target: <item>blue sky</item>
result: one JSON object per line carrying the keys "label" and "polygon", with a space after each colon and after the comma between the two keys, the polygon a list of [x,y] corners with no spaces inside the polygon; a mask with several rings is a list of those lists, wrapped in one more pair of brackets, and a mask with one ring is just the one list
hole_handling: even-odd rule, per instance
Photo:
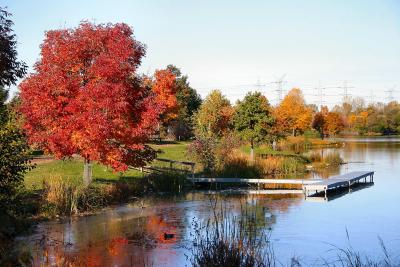
{"label": "blue sky", "polygon": [[[19,57],[31,67],[39,57],[39,48],[46,30],[68,27],[76,27],[83,19],[98,23],[115,22],[125,22],[133,27],[136,39],[147,45],[147,54],[139,71],[146,73],[173,63],[188,75],[192,86],[204,96],[212,89],[219,88],[233,101],[243,96],[247,91],[257,89],[264,92],[273,103],[277,99],[276,84],[270,83],[286,73],[283,89],[287,90],[295,86],[302,88],[309,103],[319,103],[315,88],[320,84],[324,87],[340,87],[347,79],[350,94],[384,102],[388,94],[384,92],[396,85],[399,92],[394,92],[394,98],[400,101],[400,1],[348,1],[344,0],[264,1],[124,1],[89,1],[41,1],[7,0],[1,2],[13,15],[18,42]],[[328,88],[322,91],[327,95],[323,99],[326,104],[332,105],[341,100],[342,88]],[[257,81],[266,86],[256,86]]]}

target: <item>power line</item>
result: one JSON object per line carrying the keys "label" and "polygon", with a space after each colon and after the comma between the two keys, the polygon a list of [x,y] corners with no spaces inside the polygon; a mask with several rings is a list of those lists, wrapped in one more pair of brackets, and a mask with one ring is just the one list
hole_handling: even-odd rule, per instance
{"label": "power line", "polygon": [[340,88],[343,89],[342,98],[343,103],[349,103],[350,101],[351,94],[349,94],[349,89],[351,88],[355,88],[352,86],[348,86],[348,82],[349,81],[345,80],[343,81],[343,85],[336,88]]}
{"label": "power line", "polygon": [[394,101],[394,97],[393,94],[396,90],[395,91],[396,85],[394,85],[392,86],[385,91],[386,94],[387,92],[387,96],[386,98],[388,102],[390,102]]}
{"label": "power line", "polygon": [[375,95],[373,94],[373,90],[370,91],[369,99],[369,103],[371,104],[375,102]]}
{"label": "power line", "polygon": [[326,88],[321,86],[321,81],[318,82],[318,87],[315,89],[317,89],[317,93],[316,95],[318,103],[316,103],[317,107],[319,103],[319,106],[320,108],[324,105],[326,101],[325,100],[325,90]]}
{"label": "power line", "polygon": [[279,78],[275,79],[277,80],[271,83],[273,83],[277,85],[277,90],[276,88],[277,96],[277,103],[280,103],[282,101],[283,97],[283,84],[287,81],[284,81],[284,79],[286,75],[285,73],[284,75],[283,75]]}

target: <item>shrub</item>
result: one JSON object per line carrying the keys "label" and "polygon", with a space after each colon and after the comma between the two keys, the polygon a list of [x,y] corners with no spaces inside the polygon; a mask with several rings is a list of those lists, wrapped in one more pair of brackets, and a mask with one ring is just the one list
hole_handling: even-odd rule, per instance
{"label": "shrub", "polygon": [[0,204],[1,202],[0,212],[3,210],[10,215],[18,212],[18,207],[15,207],[15,199],[17,194],[23,187],[24,174],[33,167],[30,163],[29,158],[29,149],[25,139],[25,137],[21,130],[14,124],[9,122],[4,125],[1,125],[0,132]]}
{"label": "shrub", "polygon": [[239,147],[240,143],[239,139],[232,133],[228,133],[222,137],[218,139],[211,137],[198,137],[189,147],[189,154],[198,162],[200,162],[203,167],[204,172],[208,174],[214,173],[219,169],[223,169],[225,164],[226,164],[235,148]]}
{"label": "shrub", "polygon": [[239,147],[241,143],[240,139],[233,133],[228,133],[219,139],[214,151],[215,155],[216,164],[216,168],[219,169],[223,168],[226,163],[230,160],[233,154],[235,149]]}
{"label": "shrub", "polygon": [[215,154],[216,142],[213,138],[199,137],[196,140],[191,143],[188,149],[189,154],[198,162],[202,165],[203,168],[206,173],[210,173],[215,170],[216,164]]}

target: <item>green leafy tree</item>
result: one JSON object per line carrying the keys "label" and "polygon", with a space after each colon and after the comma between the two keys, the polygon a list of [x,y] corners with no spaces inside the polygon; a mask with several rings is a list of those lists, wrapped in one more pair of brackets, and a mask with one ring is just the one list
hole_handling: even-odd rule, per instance
{"label": "green leafy tree", "polygon": [[233,121],[235,130],[239,133],[243,140],[250,142],[251,148],[251,159],[254,160],[254,144],[257,142],[263,141],[271,139],[272,127],[275,121],[271,113],[271,108],[268,101],[266,97],[259,92],[255,92],[253,93],[249,93],[245,96],[244,100],[237,103],[236,110]]}
{"label": "green leafy tree", "polygon": [[194,116],[195,133],[196,137],[219,138],[229,131],[232,127],[232,119],[234,110],[229,101],[219,90],[213,90],[206,98]]}
{"label": "green leafy tree", "polygon": [[9,86],[15,84],[17,80],[25,75],[27,67],[25,63],[17,60],[17,52],[16,48],[17,44],[16,36],[14,33],[12,28],[13,24],[12,20],[10,18],[11,14],[7,12],[4,8],[0,7],[0,87]]}
{"label": "green leafy tree", "polygon": [[173,65],[168,65],[167,68],[169,70],[175,75],[176,79],[175,85],[176,87],[176,96],[178,107],[177,118],[170,123],[169,127],[176,139],[187,139],[193,136],[192,121],[193,114],[198,110],[202,102],[201,98],[197,91],[191,87],[188,81],[188,76],[182,74],[179,68]]}
{"label": "green leafy tree", "polygon": [[0,134],[0,202],[2,203],[1,207],[6,208],[12,206],[13,201],[19,190],[23,185],[24,173],[31,168],[29,161],[29,148],[27,144],[23,133],[15,122],[10,121],[5,124],[1,125]]}
{"label": "green leafy tree", "polygon": [[19,78],[22,78],[26,71],[26,67],[25,63],[17,61],[16,42],[16,37],[12,30],[13,23],[10,19],[10,14],[0,7],[0,204],[0,266],[12,266],[16,265],[12,260],[12,242],[17,224],[15,219],[21,215],[21,201],[19,194],[23,186],[24,173],[31,168],[28,155],[29,149],[24,135],[17,122],[13,113],[9,110],[9,106],[6,102],[8,98],[8,92],[5,88],[16,83]]}
{"label": "green leafy tree", "polygon": [[24,172],[30,168],[28,157],[28,147],[26,143],[24,134],[18,126],[18,123],[11,117],[6,103],[8,96],[8,91],[3,87],[15,84],[18,78],[22,78],[26,71],[26,65],[22,62],[17,62],[16,41],[16,37],[12,29],[13,22],[10,19],[11,14],[2,8],[0,8],[0,99],[0,203],[2,203],[0,208],[4,211],[9,209],[12,205],[13,201],[18,190],[23,184],[23,178]]}
{"label": "green leafy tree", "polygon": [[6,123],[8,119],[7,107],[6,102],[8,98],[8,91],[3,88],[5,87],[0,86],[0,125],[2,125]]}

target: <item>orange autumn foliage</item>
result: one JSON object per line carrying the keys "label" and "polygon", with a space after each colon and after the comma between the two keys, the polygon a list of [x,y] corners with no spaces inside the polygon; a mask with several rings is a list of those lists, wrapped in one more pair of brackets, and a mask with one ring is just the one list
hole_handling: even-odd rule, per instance
{"label": "orange autumn foliage", "polygon": [[156,100],[157,104],[163,107],[164,111],[162,115],[162,121],[166,122],[176,118],[179,106],[178,105],[176,95],[176,88],[175,84],[176,80],[176,76],[169,70],[157,70],[154,75],[155,80],[153,83],[152,89],[156,96]]}
{"label": "orange autumn foliage", "polygon": [[275,115],[277,122],[277,130],[281,132],[291,132],[294,136],[298,132],[302,132],[308,128],[309,128],[312,120],[312,109],[306,106],[302,92],[299,88],[293,88],[285,97],[279,105],[275,110]]}
{"label": "orange autumn foliage", "polygon": [[125,24],[95,24],[84,22],[76,28],[48,31],[41,47],[41,57],[34,66],[34,71],[19,85],[21,101],[20,111],[24,116],[24,129],[30,142],[58,158],[70,157],[75,154],[79,154],[88,161],[96,161],[112,167],[115,171],[124,171],[130,166],[143,166],[155,157],[155,152],[146,144],[149,138],[155,131],[162,114],[168,113],[176,104],[174,86],[176,77],[166,70],[156,72],[154,86],[148,86],[145,79],[140,79],[137,72],[145,52],[145,46],[134,38],[132,28]]}
{"label": "orange autumn foliage", "polygon": [[328,112],[326,116],[325,117],[324,128],[324,132],[328,134],[329,135],[335,135],[342,131],[344,127],[344,123],[342,118],[340,114],[336,112]]}

